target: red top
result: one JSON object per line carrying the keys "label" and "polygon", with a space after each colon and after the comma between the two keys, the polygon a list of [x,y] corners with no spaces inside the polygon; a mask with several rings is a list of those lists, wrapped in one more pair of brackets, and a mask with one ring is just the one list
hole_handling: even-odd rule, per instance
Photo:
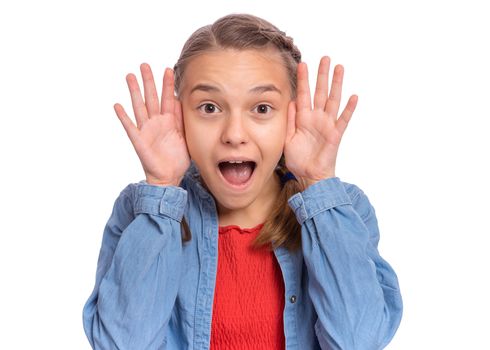
{"label": "red top", "polygon": [[218,257],[218,265],[212,317],[211,348],[216,350],[237,349],[285,349],[285,344],[283,320],[284,300],[285,289],[281,270],[273,251],[268,251],[264,246],[257,250],[249,246],[261,230],[263,223],[255,227],[242,229],[237,225],[219,226]]}

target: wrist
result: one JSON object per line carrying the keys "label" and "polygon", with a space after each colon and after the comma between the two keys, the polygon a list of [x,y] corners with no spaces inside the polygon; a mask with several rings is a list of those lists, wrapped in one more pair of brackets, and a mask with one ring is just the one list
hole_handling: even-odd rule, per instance
{"label": "wrist", "polygon": [[332,178],[336,177],[335,173],[333,172],[331,172],[321,177],[315,178],[302,178],[300,181],[301,186],[302,184],[303,190],[304,190],[312,185],[313,185],[324,179]]}
{"label": "wrist", "polygon": [[158,186],[162,187],[167,186],[179,186],[180,182],[181,181],[171,181],[167,182],[154,179],[150,178],[146,178],[146,183],[150,185]]}

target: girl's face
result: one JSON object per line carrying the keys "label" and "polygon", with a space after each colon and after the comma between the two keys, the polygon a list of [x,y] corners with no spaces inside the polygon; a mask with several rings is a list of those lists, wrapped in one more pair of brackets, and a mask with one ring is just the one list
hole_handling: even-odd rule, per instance
{"label": "girl's face", "polygon": [[[228,49],[203,54],[192,59],[188,64],[184,74],[180,96],[182,106],[186,140],[190,156],[194,160],[207,187],[217,201],[219,214],[224,215],[237,212],[256,221],[264,218],[280,190],[279,180],[274,171],[283,151],[287,125],[287,110],[291,95],[287,73],[278,52],[271,49],[265,50],[234,50]],[[252,175],[245,188],[237,188],[226,181],[219,165],[221,161],[242,158],[251,160],[256,163]]]}

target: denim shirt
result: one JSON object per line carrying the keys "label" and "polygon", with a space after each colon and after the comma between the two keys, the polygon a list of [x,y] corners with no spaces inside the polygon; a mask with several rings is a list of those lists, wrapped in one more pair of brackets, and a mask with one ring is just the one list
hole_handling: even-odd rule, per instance
{"label": "denim shirt", "polygon": [[[112,213],[104,229],[97,265],[94,289],[83,307],[83,325],[85,333],[93,349],[209,349],[210,343],[213,301],[218,255],[218,215],[214,199],[198,180],[199,172],[192,160],[191,164],[179,186],[153,186],[143,180],[126,186],[115,201]],[[403,305],[397,277],[392,267],[380,255],[377,248],[380,236],[375,212],[367,197],[360,188],[334,177],[321,180],[289,198],[288,202],[301,226],[301,249],[293,253],[282,247],[273,250],[281,269],[285,287],[283,320],[286,349],[326,349],[367,350],[384,348],[393,337],[401,321]],[[184,215],[192,233],[191,241],[182,243],[180,223]]]}

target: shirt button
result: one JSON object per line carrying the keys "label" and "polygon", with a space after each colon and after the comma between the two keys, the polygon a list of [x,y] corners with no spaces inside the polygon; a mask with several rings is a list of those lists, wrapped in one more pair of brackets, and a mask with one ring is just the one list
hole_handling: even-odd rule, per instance
{"label": "shirt button", "polygon": [[290,298],[290,302],[293,303],[297,302],[296,301],[296,297],[297,299],[296,295],[292,295]]}

